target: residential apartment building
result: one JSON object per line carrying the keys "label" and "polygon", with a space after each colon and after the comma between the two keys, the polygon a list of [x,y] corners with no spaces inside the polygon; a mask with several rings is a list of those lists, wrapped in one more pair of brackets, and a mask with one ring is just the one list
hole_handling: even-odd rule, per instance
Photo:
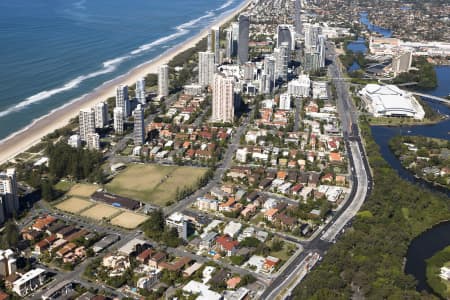
{"label": "residential apartment building", "polygon": [[82,141],[87,141],[87,138],[88,134],[96,133],[95,132],[95,111],[92,109],[81,109],[79,113],[79,127],[80,137]]}
{"label": "residential apartment building", "polygon": [[114,129],[116,134],[123,134],[124,130],[124,112],[122,107],[115,107],[113,111],[114,116]]}
{"label": "residential apartment building", "polygon": [[108,104],[105,102],[99,102],[101,103],[97,103],[94,107],[95,117],[94,115],[95,124],[95,128],[103,128],[107,125],[109,121],[108,112]]}
{"label": "residential apartment building", "polygon": [[167,97],[169,94],[169,66],[166,64],[159,66],[158,77],[158,93],[159,97]]}
{"label": "residential apartment building", "polygon": [[133,111],[134,121],[134,144],[137,145],[143,145],[145,141],[145,137],[144,116],[144,110],[141,104],[138,104],[137,108]]}
{"label": "residential apartment building", "polygon": [[213,89],[212,110],[212,121],[217,122],[233,122],[234,118],[234,79],[231,77],[227,77],[222,74],[215,74],[214,77]]}
{"label": "residential apartment building", "polygon": [[199,52],[198,74],[199,78],[199,84],[204,87],[205,87],[212,84],[215,69],[214,60],[214,52],[210,52],[206,51],[208,52]]}

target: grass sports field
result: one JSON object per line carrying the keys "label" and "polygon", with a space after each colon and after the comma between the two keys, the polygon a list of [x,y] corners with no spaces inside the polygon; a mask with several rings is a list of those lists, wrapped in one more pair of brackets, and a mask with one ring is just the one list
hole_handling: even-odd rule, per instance
{"label": "grass sports field", "polygon": [[86,210],[81,213],[81,216],[90,218],[96,220],[100,221],[104,218],[108,219],[119,213],[121,210],[112,206],[105,204],[98,204]]}
{"label": "grass sports field", "polygon": [[56,209],[57,208],[63,211],[76,214],[77,213],[93,205],[94,205],[94,203],[90,201],[82,199],[76,197],[72,197],[56,205]]}
{"label": "grass sports field", "polygon": [[115,177],[111,182],[106,185],[107,191],[115,194],[158,205],[165,206],[167,202],[175,200],[177,187],[181,190],[185,187],[191,186],[196,184],[198,178],[205,174],[207,170],[206,168],[200,168],[181,166],[142,165],[130,165],[128,168]]}
{"label": "grass sports field", "polygon": [[77,184],[70,188],[70,189],[68,193],[66,193],[70,196],[76,196],[84,198],[89,198],[98,188],[99,190],[99,186],[90,184]]}
{"label": "grass sports field", "polygon": [[148,217],[144,215],[139,214],[130,212],[124,212],[110,220],[112,225],[113,225],[122,227],[128,229],[133,229],[137,227],[148,219]]}

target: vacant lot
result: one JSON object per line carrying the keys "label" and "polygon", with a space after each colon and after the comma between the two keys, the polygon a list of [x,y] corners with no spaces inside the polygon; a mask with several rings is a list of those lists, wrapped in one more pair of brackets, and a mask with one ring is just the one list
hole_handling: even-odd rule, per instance
{"label": "vacant lot", "polygon": [[89,198],[98,188],[99,190],[99,186],[90,184],[76,184],[69,190],[68,195],[72,196],[76,196],[84,198]]}
{"label": "vacant lot", "polygon": [[56,205],[56,208],[60,209],[60,210],[75,214],[80,212],[85,209],[93,205],[94,205],[94,203],[90,201],[82,199],[76,197],[72,197]]}
{"label": "vacant lot", "polygon": [[115,177],[110,183],[105,186],[108,192],[146,202],[149,202],[161,206],[165,206],[167,202],[175,200],[177,187],[181,190],[185,187],[191,186],[196,184],[198,178],[202,176],[208,170],[205,168],[199,168],[179,166],[142,165],[131,165],[124,171]]}
{"label": "vacant lot", "polygon": [[81,216],[90,218],[96,220],[101,220],[105,218],[108,219],[119,213],[121,210],[112,206],[104,204],[98,204],[88,209],[81,213]]}
{"label": "vacant lot", "polygon": [[128,229],[133,229],[137,227],[148,219],[148,216],[130,212],[124,212],[119,215],[111,219],[111,224],[114,225],[122,227]]}

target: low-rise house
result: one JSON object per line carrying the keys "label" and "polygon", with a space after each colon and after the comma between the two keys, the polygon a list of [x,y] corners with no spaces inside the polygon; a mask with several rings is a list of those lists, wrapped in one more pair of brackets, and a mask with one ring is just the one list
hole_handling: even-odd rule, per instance
{"label": "low-rise house", "polygon": [[231,221],[225,227],[223,231],[224,234],[234,238],[237,236],[240,231],[242,227],[242,224],[237,222]]}
{"label": "low-rise house", "polygon": [[183,271],[183,276],[185,277],[189,277],[191,276],[203,266],[203,263],[200,263],[196,262],[191,266],[187,268]]}
{"label": "low-rise house", "polygon": [[273,179],[266,178],[264,179],[259,183],[258,188],[262,190],[265,189],[270,186],[273,180]]}
{"label": "low-rise house", "polygon": [[33,229],[37,231],[42,231],[49,227],[49,226],[57,221],[58,220],[54,217],[49,215],[46,216],[41,218],[36,219],[36,220],[31,227]]}
{"label": "low-rise house", "polygon": [[278,213],[280,214],[275,215],[275,222],[284,230],[293,230],[297,224],[297,220],[295,218],[287,216],[287,215],[283,213]]}
{"label": "low-rise house", "polygon": [[242,210],[240,214],[245,218],[247,218],[255,214],[256,213],[257,205],[253,203],[250,203]]}
{"label": "low-rise house", "polygon": [[192,260],[191,258],[187,257],[181,257],[172,262],[165,262],[165,261],[160,263],[159,266],[160,269],[167,269],[167,270],[175,272],[180,271],[189,264]]}
{"label": "low-rise house", "polygon": [[150,248],[148,249],[146,249],[142,252],[136,257],[136,260],[143,264],[147,264],[152,255],[153,253],[154,255],[154,250]]}
{"label": "low-rise house", "polygon": [[148,263],[149,266],[154,269],[158,269],[161,263],[165,261],[167,255],[163,252],[158,252],[149,258]]}
{"label": "low-rise house", "polygon": [[264,271],[268,272],[270,273],[274,271],[280,260],[281,259],[279,259],[275,257],[269,256],[265,259],[263,267]]}
{"label": "low-rise house", "polygon": [[264,218],[267,220],[272,222],[274,220],[275,216],[278,212],[278,209],[274,208],[271,208],[267,210],[264,214]]}
{"label": "low-rise house", "polygon": [[226,252],[227,257],[228,256],[230,256],[234,255],[237,249],[238,243],[239,245],[238,241],[233,240],[230,236],[224,235],[221,236],[216,238],[216,244],[218,248],[222,251]]}
{"label": "low-rise house", "polygon": [[236,204],[236,201],[234,197],[229,197],[227,201],[219,204],[219,211],[222,212],[230,212],[232,211],[232,207]]}
{"label": "low-rise house", "polygon": [[182,288],[183,293],[185,294],[196,295],[196,300],[220,300],[222,299],[222,295],[209,289],[210,288],[206,285],[202,283],[192,280]]}
{"label": "low-rise house", "polygon": [[216,237],[217,237],[217,233],[212,231],[211,231],[207,233],[202,237],[202,238],[199,245],[200,249],[201,250],[205,250],[210,249],[214,246]]}
{"label": "low-rise house", "polygon": [[236,276],[237,277],[233,277],[227,280],[226,285],[227,283],[227,288],[230,289],[236,289],[239,284],[240,284],[241,280],[241,278]]}

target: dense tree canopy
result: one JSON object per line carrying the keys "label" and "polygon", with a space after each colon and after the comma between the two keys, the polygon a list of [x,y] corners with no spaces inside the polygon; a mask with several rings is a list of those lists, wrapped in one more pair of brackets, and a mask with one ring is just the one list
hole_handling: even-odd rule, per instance
{"label": "dense tree canopy", "polygon": [[91,181],[102,181],[102,171],[100,167],[102,160],[102,154],[96,151],[92,151],[83,149],[76,149],[63,142],[59,142],[55,144],[50,143],[47,147],[46,152],[49,158],[49,172],[53,177],[57,179],[69,176],[78,180],[83,179],[87,179]]}

